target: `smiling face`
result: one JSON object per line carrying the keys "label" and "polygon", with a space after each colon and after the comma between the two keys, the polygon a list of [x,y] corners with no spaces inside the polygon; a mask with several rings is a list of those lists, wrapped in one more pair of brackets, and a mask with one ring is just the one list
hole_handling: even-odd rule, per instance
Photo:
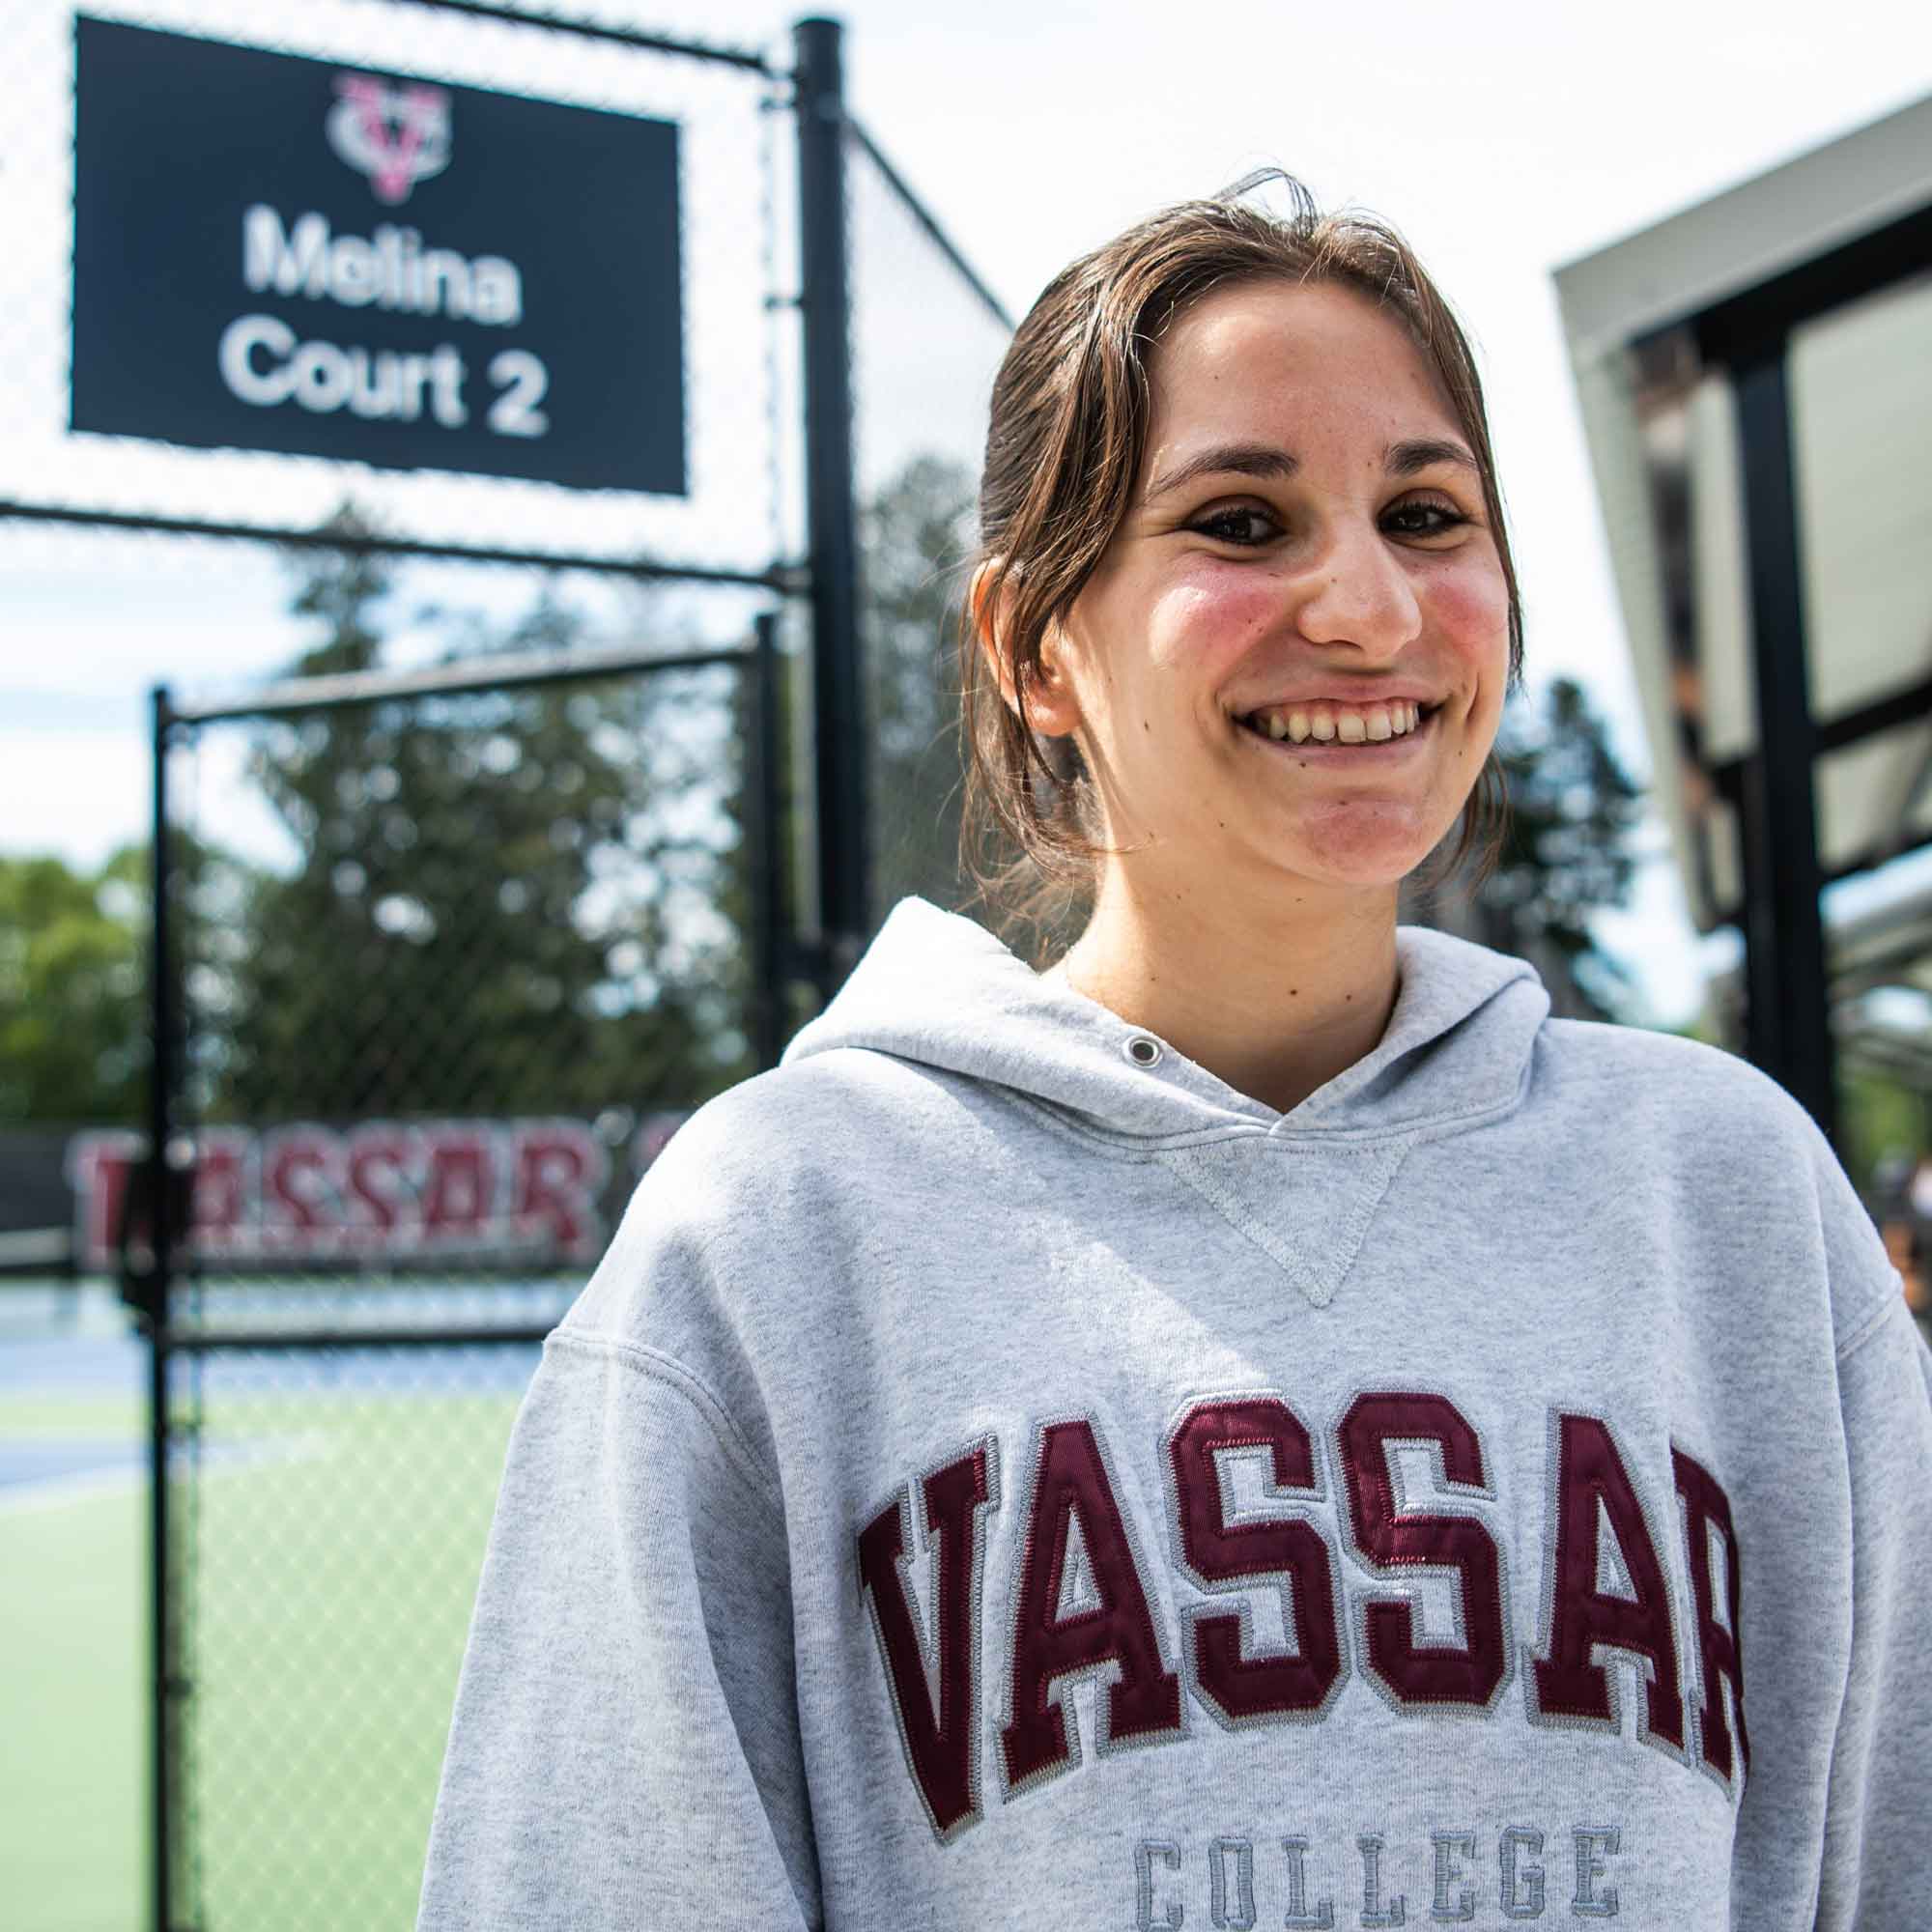
{"label": "smiling face", "polygon": [[1106,840],[1143,882],[1271,894],[1289,880],[1393,891],[1453,826],[1492,749],[1510,669],[1508,591],[1475,464],[1453,410],[1405,328],[1350,289],[1261,281],[1218,291],[1185,310],[1154,355],[1147,453],[1122,523],[1046,652],[1050,675],[1029,693],[1028,713],[1038,731],[1076,734],[1106,813]]}

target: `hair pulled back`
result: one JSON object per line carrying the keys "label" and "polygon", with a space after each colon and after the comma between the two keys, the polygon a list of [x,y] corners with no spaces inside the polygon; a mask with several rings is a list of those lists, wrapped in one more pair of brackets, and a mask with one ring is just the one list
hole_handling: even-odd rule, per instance
{"label": "hair pulled back", "polygon": [[[1463,329],[1415,254],[1392,228],[1369,215],[1321,213],[1304,185],[1277,170],[1264,170],[1208,198],[1170,206],[1069,265],[1049,283],[1016,330],[995,380],[980,497],[980,550],[958,637],[966,781],[960,858],[1000,923],[1054,930],[1090,895],[1105,850],[1094,790],[1073,737],[1041,737],[1025,715],[1050,628],[1066,617],[1121,526],[1143,464],[1151,412],[1150,360],[1168,328],[1208,293],[1253,282],[1324,283],[1355,290],[1399,320],[1436,377],[1478,463],[1485,506],[1508,590],[1509,687],[1520,683],[1522,619],[1479,376]],[[1505,797],[1500,765],[1492,751],[1463,811],[1460,836],[1430,884],[1440,883],[1485,839],[1484,871],[1493,865]],[[979,638],[993,616],[1017,706],[1008,704]],[[1246,197],[1271,184],[1287,193],[1293,213],[1281,216]]]}

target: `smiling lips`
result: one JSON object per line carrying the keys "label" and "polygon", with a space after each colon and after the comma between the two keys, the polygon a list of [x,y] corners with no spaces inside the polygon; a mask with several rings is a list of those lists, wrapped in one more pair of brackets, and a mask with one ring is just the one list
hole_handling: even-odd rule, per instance
{"label": "smiling lips", "polygon": [[1324,702],[1271,706],[1250,713],[1239,722],[1259,734],[1277,741],[1356,744],[1378,743],[1410,735],[1436,707],[1421,705],[1411,700],[1395,700],[1389,703],[1367,706],[1347,706]]}

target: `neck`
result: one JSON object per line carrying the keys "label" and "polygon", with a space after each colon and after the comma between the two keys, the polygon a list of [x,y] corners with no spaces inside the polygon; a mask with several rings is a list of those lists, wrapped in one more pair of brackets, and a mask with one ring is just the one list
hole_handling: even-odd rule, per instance
{"label": "neck", "polygon": [[1236,1090],[1284,1114],[1373,1049],[1385,1030],[1399,990],[1396,928],[1397,888],[1341,891],[1310,883],[1260,916],[1251,905],[1207,903],[1204,894],[1143,886],[1117,865],[1107,867],[1091,921],[1065,958],[1065,977],[1072,988],[1156,1036]]}

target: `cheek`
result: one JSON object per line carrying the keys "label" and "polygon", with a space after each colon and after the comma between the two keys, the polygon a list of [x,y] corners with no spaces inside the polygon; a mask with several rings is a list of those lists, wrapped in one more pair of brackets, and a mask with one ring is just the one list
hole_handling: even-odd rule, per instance
{"label": "cheek", "polygon": [[1150,646],[1156,665],[1192,666],[1236,659],[1282,614],[1280,593],[1252,570],[1219,570],[1209,565],[1163,591],[1154,604]]}
{"label": "cheek", "polygon": [[1507,651],[1508,608],[1507,589],[1499,565],[1492,559],[1481,562],[1452,563],[1432,579],[1429,593],[1429,607],[1445,639],[1475,659],[1490,649]]}

